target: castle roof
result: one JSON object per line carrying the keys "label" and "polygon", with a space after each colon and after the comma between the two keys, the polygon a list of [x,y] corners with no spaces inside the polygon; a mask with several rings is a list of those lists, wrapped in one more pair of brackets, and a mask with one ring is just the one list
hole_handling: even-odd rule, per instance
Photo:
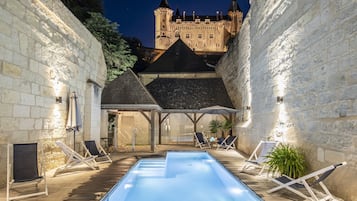
{"label": "castle roof", "polygon": [[176,73],[197,72],[208,72],[214,71],[214,68],[209,67],[200,56],[196,55],[180,38],[174,44],[167,49],[165,53],[164,53],[153,63],[146,68],[142,73]]}
{"label": "castle roof", "polygon": [[240,9],[239,5],[236,0],[232,0],[232,5],[231,3],[230,7],[228,11],[237,11],[242,12],[241,7]]}
{"label": "castle roof", "polygon": [[161,0],[159,7],[163,8],[167,8],[171,9],[169,5],[167,0]]}
{"label": "castle roof", "polygon": [[162,108],[168,110],[193,110],[208,107],[215,105],[219,105],[225,107],[234,108],[232,103],[228,95],[225,87],[223,82],[221,78],[157,78],[146,86],[148,90],[152,95],[160,106]]}
{"label": "castle roof", "polygon": [[[206,19],[208,19],[211,21],[230,20],[232,19],[228,16],[230,15],[223,15],[222,12],[217,11],[216,15],[200,15],[197,13],[198,14],[187,15],[187,13],[184,14],[179,12],[179,9],[177,9],[174,16],[172,16],[172,20],[174,21],[177,19],[181,19],[185,21],[194,21],[197,19],[199,19],[203,21]],[[230,7],[228,10],[229,11],[237,11],[242,12],[242,11],[238,4],[236,0],[232,0]]]}

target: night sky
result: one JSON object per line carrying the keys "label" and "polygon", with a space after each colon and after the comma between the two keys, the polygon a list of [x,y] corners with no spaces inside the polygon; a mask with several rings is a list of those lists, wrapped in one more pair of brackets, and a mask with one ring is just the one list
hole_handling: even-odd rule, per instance
{"label": "night sky", "polygon": [[[119,32],[125,36],[138,38],[146,47],[154,47],[154,10],[158,8],[161,1],[162,0],[104,0],[104,15],[113,22],[119,23]],[[231,4],[231,0],[168,0],[169,5],[174,11],[178,8],[181,13],[184,11],[188,14],[195,10],[196,15],[215,15],[216,11],[222,11],[225,16]],[[236,0],[245,15],[249,7],[248,0]]]}

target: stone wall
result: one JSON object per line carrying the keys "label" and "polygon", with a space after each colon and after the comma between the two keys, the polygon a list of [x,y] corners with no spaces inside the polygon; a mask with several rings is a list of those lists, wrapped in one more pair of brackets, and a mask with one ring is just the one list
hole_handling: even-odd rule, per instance
{"label": "stone wall", "polygon": [[[318,0],[314,1],[304,0],[298,1],[285,0],[252,1],[250,11],[245,20],[239,35],[235,40],[235,44],[219,63],[218,71],[223,77],[233,99],[236,107],[242,109],[240,116],[241,122],[234,127],[239,134],[238,149],[250,154],[260,140],[271,137],[304,149],[310,170],[315,170],[342,161],[347,161],[349,165],[334,172],[327,180],[327,184],[334,194],[347,200],[357,200],[357,139],[357,55],[356,30],[357,24],[356,1],[332,1]],[[283,103],[277,104],[277,96],[283,96]],[[251,106],[248,111],[246,106]]]}
{"label": "stone wall", "polygon": [[[72,147],[73,143],[73,133],[65,129],[68,107],[68,100],[72,91],[77,92],[83,123],[83,127],[76,137],[78,142],[84,138],[93,138],[99,135],[101,86],[104,86],[106,71],[105,63],[100,44],[80,22],[71,13],[59,0],[1,0],[0,5],[0,141],[1,147],[0,164],[0,185],[5,182],[6,153],[4,144],[11,143],[39,142],[45,150],[47,169],[55,168],[64,161],[62,152],[54,144],[54,140],[63,140]],[[55,96],[62,96],[63,104],[56,104]]]}

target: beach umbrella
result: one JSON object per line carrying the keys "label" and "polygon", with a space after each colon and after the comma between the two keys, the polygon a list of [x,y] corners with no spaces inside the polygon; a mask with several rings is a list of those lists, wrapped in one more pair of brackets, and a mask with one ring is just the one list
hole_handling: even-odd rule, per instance
{"label": "beach umbrella", "polygon": [[69,101],[69,107],[67,123],[66,128],[69,130],[73,130],[74,134],[74,143],[73,141],[74,147],[74,151],[75,149],[75,139],[76,131],[78,132],[82,125],[81,115],[78,103],[78,97],[77,97],[75,92],[72,92],[72,94]]}

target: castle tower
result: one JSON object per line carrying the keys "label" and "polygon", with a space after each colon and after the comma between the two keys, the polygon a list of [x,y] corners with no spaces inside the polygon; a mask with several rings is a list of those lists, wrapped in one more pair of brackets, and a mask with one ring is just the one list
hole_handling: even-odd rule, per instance
{"label": "castle tower", "polygon": [[170,28],[170,23],[172,19],[173,14],[173,10],[169,7],[168,2],[167,0],[161,0],[161,2],[159,6],[159,8],[154,11],[155,19],[155,48],[158,49],[166,49],[175,41],[171,41],[171,36],[172,34]]}
{"label": "castle tower", "polygon": [[237,0],[232,0],[232,3],[229,10],[228,11],[228,15],[232,21],[230,31],[232,37],[234,37],[239,31],[242,24],[243,15],[241,10],[239,6],[236,1]]}

